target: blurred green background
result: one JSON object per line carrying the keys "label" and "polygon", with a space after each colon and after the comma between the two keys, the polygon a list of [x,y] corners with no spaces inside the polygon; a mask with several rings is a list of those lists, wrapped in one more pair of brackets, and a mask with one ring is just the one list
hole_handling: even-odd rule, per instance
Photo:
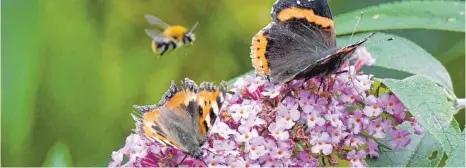
{"label": "blurred green background", "polygon": [[[121,0],[117,1],[105,0],[1,0],[1,35],[2,45],[1,76],[2,81],[1,152],[2,166],[34,166],[49,165],[50,159],[72,161],[73,166],[106,166],[111,158],[111,152],[122,147],[134,124],[129,114],[133,111],[132,104],[155,104],[168,87],[171,79],[177,81],[188,77],[198,82],[227,80],[252,70],[249,55],[249,47],[252,36],[270,22],[270,9],[275,0],[254,1],[246,0],[231,1],[207,0]],[[444,64],[451,75],[457,97],[465,97],[465,72],[464,33],[454,33],[420,30],[398,30],[389,32],[408,38],[424,48]],[[197,38],[193,46],[180,48],[158,59],[151,51],[149,37],[145,34],[144,29],[150,27],[143,16],[147,13],[156,15],[170,24],[179,24],[190,27],[198,20],[200,24],[195,33]],[[390,1],[391,0],[330,0],[334,15]],[[464,110],[457,115],[460,125],[464,126]],[[60,151],[71,154],[71,158],[60,155]],[[53,154],[58,151],[58,156]]]}

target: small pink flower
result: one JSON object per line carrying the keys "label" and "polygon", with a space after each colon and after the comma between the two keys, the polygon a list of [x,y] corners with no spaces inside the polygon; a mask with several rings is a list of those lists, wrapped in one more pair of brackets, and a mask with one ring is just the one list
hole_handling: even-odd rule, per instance
{"label": "small pink flower", "polygon": [[380,99],[384,106],[386,112],[392,115],[396,113],[400,113],[404,112],[405,107],[404,106],[400,101],[395,95],[391,95],[387,93],[381,95]]}
{"label": "small pink flower", "polygon": [[365,161],[366,153],[363,151],[362,150],[357,152],[357,154],[355,150],[351,150],[347,155],[347,158],[350,162],[350,166],[353,167],[367,167],[367,163]]}
{"label": "small pink flower", "polygon": [[341,95],[339,97],[339,101],[344,102],[342,103],[347,103],[351,104],[360,99],[360,96],[358,92],[353,88],[345,88]]}
{"label": "small pink flower", "polygon": [[414,133],[417,135],[422,135],[424,131],[416,121],[415,118],[411,117],[409,120],[411,123],[411,127],[412,125],[414,129]]}
{"label": "small pink flower", "polygon": [[226,123],[219,121],[221,122],[217,122],[211,130],[211,133],[216,133],[222,137],[226,139],[227,139],[232,135],[236,134],[236,131],[231,129]]}
{"label": "small pink flower", "polygon": [[212,152],[213,152],[218,155],[225,154],[230,154],[235,155],[240,152],[236,150],[238,149],[238,147],[235,142],[232,141],[227,139],[223,139],[225,140],[213,140],[213,145]]}
{"label": "small pink flower", "polygon": [[343,123],[340,119],[341,114],[337,113],[335,114],[326,114],[325,117],[326,120],[329,121],[332,127],[339,128],[343,127]]}
{"label": "small pink flower", "polygon": [[323,126],[325,124],[325,120],[316,113],[318,112],[311,112],[311,113],[307,115],[306,119],[307,123],[307,126],[311,129],[317,126]]}
{"label": "small pink flower", "polygon": [[289,138],[289,132],[284,129],[286,129],[284,125],[282,124],[280,125],[276,123],[271,123],[268,128],[269,131],[271,136],[272,136],[277,140],[285,140]]}
{"label": "small pink flower", "polygon": [[367,98],[366,96],[367,103],[363,110],[364,114],[369,117],[378,116],[383,112],[381,111],[383,111],[381,107],[382,105],[377,98],[371,95],[370,94]]}
{"label": "small pink flower", "polygon": [[278,106],[279,110],[278,111],[277,119],[277,123],[283,123],[286,129],[289,129],[293,127],[295,123],[294,121],[297,121],[300,117],[300,113],[298,110],[298,104],[296,104],[292,106],[285,106],[280,103]]}
{"label": "small pink flower", "polygon": [[265,143],[264,138],[260,137],[256,137],[258,138],[255,138],[248,143],[245,144],[245,152],[249,154],[250,155],[248,155],[250,159],[255,160],[264,155],[268,153],[268,149],[265,147]]}
{"label": "small pink flower", "polygon": [[368,133],[376,138],[380,139],[384,138],[386,133],[384,131],[384,125],[382,123],[382,118],[378,118],[378,119],[372,121],[367,129]]}
{"label": "small pink flower", "polygon": [[353,81],[354,84],[357,89],[361,94],[370,89],[372,84],[371,76],[369,75],[358,75]]}
{"label": "small pink flower", "polygon": [[266,122],[262,119],[256,115],[249,115],[247,119],[241,119],[241,124],[238,128],[238,130],[248,130],[256,126],[259,126],[265,124]]}
{"label": "small pink flower", "polygon": [[240,133],[236,133],[236,140],[239,142],[247,142],[251,139],[257,137],[258,137],[258,133],[256,129],[252,129],[249,131],[241,131],[240,129]]}
{"label": "small pink flower", "polygon": [[360,136],[357,136],[351,135],[347,137],[344,143],[345,146],[349,146],[355,148],[355,149],[359,149],[359,147],[365,144],[365,138],[364,138]]}
{"label": "small pink flower", "polygon": [[233,104],[230,108],[230,113],[233,118],[234,121],[237,122],[241,119],[244,118],[246,118],[246,120],[253,109],[253,106],[244,103],[241,105],[237,104]]}
{"label": "small pink flower", "polygon": [[315,110],[313,105],[314,99],[311,98],[315,95],[313,95],[307,91],[303,90],[299,92],[299,105],[301,109],[302,109],[304,113],[309,113]]}
{"label": "small pink flower", "polygon": [[331,143],[334,144],[339,144],[341,140],[347,136],[349,134],[345,131],[342,131],[342,130],[338,128],[328,127],[327,131],[331,136]]}
{"label": "small pink flower", "polygon": [[291,146],[284,142],[278,142],[278,145],[270,149],[272,158],[279,159],[285,158],[289,158],[291,155],[291,151],[289,149]]}
{"label": "small pink flower", "polygon": [[411,141],[410,134],[407,130],[403,130],[399,131],[400,130],[394,130],[394,132],[392,134],[392,146],[394,150],[399,149],[401,145],[404,149]]}
{"label": "small pink flower", "polygon": [[209,161],[208,162],[208,167],[222,167],[226,166],[226,161],[227,161],[225,157],[226,156],[220,155],[208,155],[208,156],[205,160]]}
{"label": "small pink flower", "polygon": [[377,158],[379,155],[378,150],[378,146],[376,142],[372,139],[369,139],[368,142],[368,150],[367,148],[368,154],[372,157],[373,157]]}
{"label": "small pink flower", "polygon": [[257,92],[256,91],[259,87],[264,85],[266,81],[263,78],[258,76],[258,77],[249,78],[245,79],[249,81],[246,81],[250,84],[247,89],[249,89],[247,90],[251,93]]}
{"label": "small pink flower", "polygon": [[319,153],[322,151],[324,155],[330,155],[333,150],[333,148],[330,141],[331,141],[329,134],[325,132],[324,132],[317,136],[312,136],[310,142],[313,146],[311,147],[311,151],[314,153]]}
{"label": "small pink flower", "polygon": [[348,120],[349,127],[352,131],[353,134],[359,134],[363,128],[363,126],[368,124],[369,123],[369,119],[363,116],[363,115],[359,110],[355,110],[354,113],[354,115],[350,116],[350,118]]}
{"label": "small pink flower", "polygon": [[279,86],[273,84],[267,83],[266,82],[264,89],[264,90],[261,94],[264,96],[268,97],[272,99],[278,96],[278,94],[279,96],[282,88],[284,88],[280,85],[277,85]]}

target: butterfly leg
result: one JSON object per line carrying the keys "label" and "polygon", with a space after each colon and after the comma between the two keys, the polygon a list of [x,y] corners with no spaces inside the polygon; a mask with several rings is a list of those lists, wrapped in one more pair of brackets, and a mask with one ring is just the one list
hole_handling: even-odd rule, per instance
{"label": "butterfly leg", "polygon": [[291,86],[290,88],[289,83],[285,83],[285,89],[283,89],[287,91],[288,92],[284,93],[284,95],[280,100],[281,103],[285,98],[289,96],[293,96],[292,91],[293,93]]}
{"label": "butterfly leg", "polygon": [[184,157],[178,165],[179,168],[179,164],[180,165],[184,162],[188,155],[189,154],[185,154],[185,156]]}
{"label": "butterfly leg", "polygon": [[328,88],[325,88],[328,86],[324,83],[326,82],[325,77],[326,76],[321,76],[320,81],[320,82],[317,92],[315,100],[315,103],[317,103],[317,101],[320,95],[321,95],[320,93],[321,87],[322,89],[322,93],[326,91],[327,91]]}
{"label": "butterfly leg", "polygon": [[341,71],[333,73],[337,76],[343,73],[345,73],[349,71],[347,70],[343,70]]}

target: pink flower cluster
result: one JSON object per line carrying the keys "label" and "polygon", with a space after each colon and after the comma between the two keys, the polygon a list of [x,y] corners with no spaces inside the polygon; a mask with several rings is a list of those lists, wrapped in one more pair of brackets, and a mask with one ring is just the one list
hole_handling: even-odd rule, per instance
{"label": "pink flower cluster", "polygon": [[305,167],[328,166],[336,165],[340,160],[348,160],[351,167],[367,167],[366,158],[377,158],[381,147],[378,141],[388,136],[392,137],[391,149],[395,150],[406,147],[411,142],[410,133],[406,130],[399,130],[395,127],[405,121],[411,122],[416,134],[422,134],[422,130],[415,120],[407,114],[404,106],[398,98],[381,85],[374,85],[372,76],[355,71],[355,66],[346,66],[346,72],[333,75],[323,80],[319,78],[314,78],[307,80],[294,80],[287,84],[271,83],[260,77],[250,75],[237,79],[226,98],[219,117],[208,135],[208,142],[203,147],[205,156],[203,160],[196,160],[171,147],[167,147],[147,141],[140,135],[132,134],[126,141],[126,146],[112,154],[112,161],[109,166],[173,166],[184,165],[194,167],[288,167]]}

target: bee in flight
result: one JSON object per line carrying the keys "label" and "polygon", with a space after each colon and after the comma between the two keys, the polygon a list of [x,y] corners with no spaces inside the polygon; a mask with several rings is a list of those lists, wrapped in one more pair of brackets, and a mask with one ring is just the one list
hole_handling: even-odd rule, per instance
{"label": "bee in flight", "polygon": [[182,26],[178,25],[171,26],[160,19],[150,14],[146,14],[145,17],[150,25],[156,25],[159,29],[163,29],[163,32],[153,29],[145,29],[146,33],[152,38],[152,48],[155,53],[160,53],[161,57],[165,53],[171,49],[174,49],[182,46],[187,43],[191,44],[195,40],[195,36],[193,32],[199,23],[196,23],[188,32],[188,29]]}

